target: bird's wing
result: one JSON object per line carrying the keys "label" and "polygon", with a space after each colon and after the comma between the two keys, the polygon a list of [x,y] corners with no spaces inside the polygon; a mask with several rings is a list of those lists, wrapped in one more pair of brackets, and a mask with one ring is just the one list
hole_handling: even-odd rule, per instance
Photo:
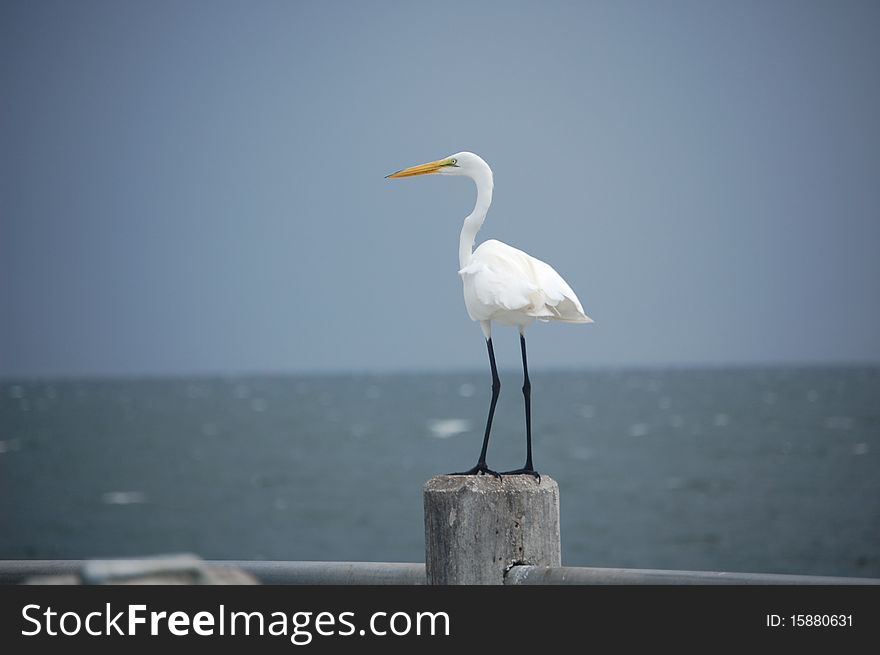
{"label": "bird's wing", "polygon": [[576,294],[560,275],[548,264],[535,258],[530,257],[539,286],[545,297],[545,305],[553,315],[553,319],[570,322],[593,322],[586,314]]}
{"label": "bird's wing", "polygon": [[590,322],[573,290],[552,267],[522,251],[495,240],[489,240],[480,245],[475,251],[469,264],[459,272],[463,275],[472,276],[472,287],[478,301],[486,307],[514,311],[521,311],[540,320],[557,320],[573,322]]}
{"label": "bird's wing", "polygon": [[489,240],[480,245],[475,251],[469,264],[459,271],[460,275],[470,277],[471,285],[478,301],[486,307],[514,311],[523,309],[531,304],[531,296],[538,288],[528,266],[528,262],[523,260],[525,253],[495,240]]}

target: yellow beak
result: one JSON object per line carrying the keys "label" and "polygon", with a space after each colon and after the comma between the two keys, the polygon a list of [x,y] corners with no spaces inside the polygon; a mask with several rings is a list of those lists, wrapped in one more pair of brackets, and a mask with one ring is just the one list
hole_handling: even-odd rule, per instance
{"label": "yellow beak", "polygon": [[452,165],[451,159],[443,159],[403,169],[394,173],[387,175],[386,178],[398,178],[435,173],[439,171],[442,167]]}

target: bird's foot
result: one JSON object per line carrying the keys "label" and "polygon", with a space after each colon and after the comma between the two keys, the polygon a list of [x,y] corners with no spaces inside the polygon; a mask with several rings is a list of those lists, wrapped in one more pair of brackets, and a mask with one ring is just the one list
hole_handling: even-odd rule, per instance
{"label": "bird's foot", "polygon": [[451,473],[447,475],[455,476],[489,474],[501,480],[503,475],[493,470],[489,469],[485,463],[478,463],[477,465],[468,471]]}
{"label": "bird's foot", "polygon": [[540,485],[541,477],[539,473],[531,467],[527,467],[518,469],[504,472],[503,471],[502,475],[530,475],[534,477]]}

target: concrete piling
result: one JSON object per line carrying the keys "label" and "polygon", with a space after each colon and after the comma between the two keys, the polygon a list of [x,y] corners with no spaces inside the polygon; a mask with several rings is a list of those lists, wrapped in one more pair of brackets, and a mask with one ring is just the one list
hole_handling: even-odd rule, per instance
{"label": "concrete piling", "polygon": [[440,475],[428,480],[424,489],[427,584],[449,585],[462,584],[504,584],[505,573],[513,566],[522,564],[556,567],[561,566],[559,491],[557,482],[544,475],[540,483],[530,475],[505,476],[502,482],[490,475],[470,476],[456,476]]}

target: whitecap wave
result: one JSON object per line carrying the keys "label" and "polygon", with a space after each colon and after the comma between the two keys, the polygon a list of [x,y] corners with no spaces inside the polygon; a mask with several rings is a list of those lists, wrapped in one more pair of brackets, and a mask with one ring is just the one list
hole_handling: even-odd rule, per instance
{"label": "whitecap wave", "polygon": [[469,420],[457,418],[449,418],[445,419],[431,419],[426,423],[431,436],[443,439],[467,432],[471,429],[471,424]]}

